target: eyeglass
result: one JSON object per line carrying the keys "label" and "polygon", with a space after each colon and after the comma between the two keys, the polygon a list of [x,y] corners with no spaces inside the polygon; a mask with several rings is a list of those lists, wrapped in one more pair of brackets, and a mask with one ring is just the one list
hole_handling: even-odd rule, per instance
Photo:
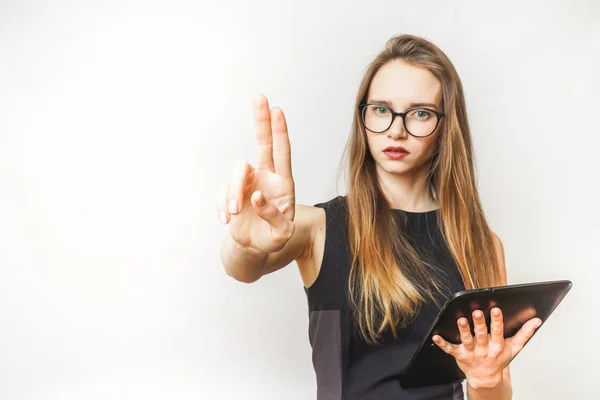
{"label": "eyeglass", "polygon": [[432,134],[435,130],[444,114],[440,112],[427,108],[419,107],[409,109],[404,112],[395,112],[389,107],[383,104],[369,103],[359,105],[361,112],[361,120],[366,129],[374,133],[382,133],[389,129],[397,116],[402,117],[404,127],[407,132],[413,136],[418,137],[426,137]]}

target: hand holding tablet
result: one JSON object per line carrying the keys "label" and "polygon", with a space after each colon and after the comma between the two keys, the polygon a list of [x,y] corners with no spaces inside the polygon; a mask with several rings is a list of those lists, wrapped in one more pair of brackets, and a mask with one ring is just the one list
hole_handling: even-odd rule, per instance
{"label": "hand holding tablet", "polygon": [[[546,321],[573,285],[570,281],[555,281],[503,286],[462,291],[448,299],[408,366],[401,382],[402,387],[415,387],[439,384],[465,379],[465,370],[469,377],[470,381],[483,386],[491,384],[490,379],[499,378],[503,369],[509,364],[531,338],[542,323]],[[500,375],[490,372],[497,371]]]}

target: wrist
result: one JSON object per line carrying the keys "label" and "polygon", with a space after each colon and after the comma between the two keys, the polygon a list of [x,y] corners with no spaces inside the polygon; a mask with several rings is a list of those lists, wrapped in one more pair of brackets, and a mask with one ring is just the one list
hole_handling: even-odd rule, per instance
{"label": "wrist", "polygon": [[267,260],[269,254],[257,249],[243,245],[236,241],[228,234],[224,241],[221,250],[221,258],[226,274],[241,282],[250,283],[257,281],[263,275]]}
{"label": "wrist", "polygon": [[512,399],[512,388],[509,380],[505,380],[501,375],[500,378],[495,378],[483,380],[467,380],[467,397],[471,400],[508,400]]}
{"label": "wrist", "polygon": [[503,377],[502,372],[494,375],[483,378],[467,378],[467,384],[469,388],[478,391],[494,390],[495,389],[503,384]]}
{"label": "wrist", "polygon": [[245,255],[250,257],[259,259],[267,256],[269,254],[259,249],[254,248],[240,243],[235,240],[229,233],[226,240],[228,241],[231,250],[235,252],[239,252]]}

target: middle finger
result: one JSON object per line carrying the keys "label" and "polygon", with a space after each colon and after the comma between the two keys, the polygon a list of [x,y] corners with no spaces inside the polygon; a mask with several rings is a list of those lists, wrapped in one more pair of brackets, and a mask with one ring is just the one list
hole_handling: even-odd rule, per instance
{"label": "middle finger", "polygon": [[474,329],[477,345],[487,346],[489,340],[488,335],[488,331],[484,316],[484,314],[481,310],[477,310],[473,312]]}

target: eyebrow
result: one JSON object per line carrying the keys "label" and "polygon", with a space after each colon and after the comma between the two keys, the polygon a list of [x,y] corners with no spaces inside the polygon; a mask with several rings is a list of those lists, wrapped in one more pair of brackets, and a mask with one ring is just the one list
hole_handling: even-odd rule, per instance
{"label": "eyebrow", "polygon": [[[435,109],[437,110],[441,109],[437,105],[433,103],[421,102],[412,102],[410,103],[409,104],[409,108],[420,107],[430,107]],[[384,100],[382,100],[372,99],[367,102],[370,103],[377,103],[386,105],[392,108],[392,104],[390,101]]]}

